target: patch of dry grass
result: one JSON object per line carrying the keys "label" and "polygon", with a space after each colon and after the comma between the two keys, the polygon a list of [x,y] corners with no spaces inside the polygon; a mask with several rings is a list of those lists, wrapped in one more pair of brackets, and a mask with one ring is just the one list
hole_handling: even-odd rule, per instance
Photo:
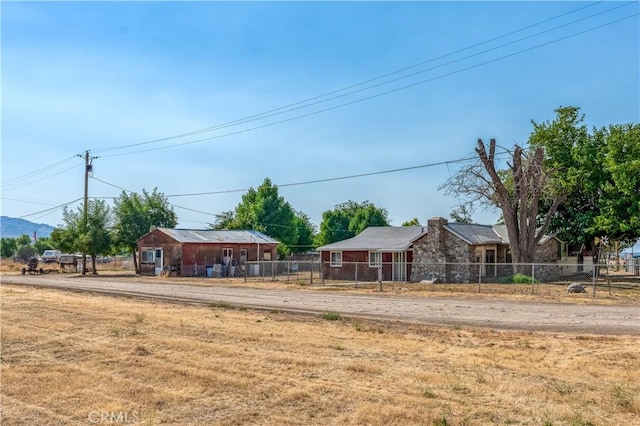
{"label": "patch of dry grass", "polygon": [[372,425],[437,424],[475,425],[496,424],[634,424],[640,416],[640,356],[637,337],[603,336],[498,331],[483,329],[388,325],[296,316],[280,313],[265,313],[212,306],[201,307],[1,285],[1,322],[2,424],[86,424],[97,413],[111,413],[120,424],[126,420],[140,424],[368,424]]}

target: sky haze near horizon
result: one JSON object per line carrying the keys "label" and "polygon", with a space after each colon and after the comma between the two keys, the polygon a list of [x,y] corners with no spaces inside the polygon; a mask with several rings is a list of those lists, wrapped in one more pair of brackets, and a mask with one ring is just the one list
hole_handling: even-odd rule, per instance
{"label": "sky haze near horizon", "polygon": [[[88,184],[90,197],[117,197],[123,189],[137,191],[159,189],[174,204],[181,228],[202,228],[215,221],[215,214],[234,209],[246,189],[259,186],[267,176],[294,209],[306,213],[317,226],[323,212],[346,200],[369,201],[387,210],[393,226],[417,217],[422,224],[435,215],[447,217],[459,201],[438,189],[460,166],[460,162],[298,186],[288,184],[402,169],[471,157],[477,140],[495,138],[500,146],[526,143],[534,122],[553,120],[555,108],[571,105],[580,107],[588,127],[640,121],[640,32],[637,2],[114,2],[2,2],[2,214],[56,226],[63,222],[61,205],[83,197],[83,153],[89,149],[95,171]],[[500,212],[475,210],[474,221],[493,224]],[[163,139],[203,129],[211,130],[177,138]],[[68,205],[76,210],[81,200]]]}

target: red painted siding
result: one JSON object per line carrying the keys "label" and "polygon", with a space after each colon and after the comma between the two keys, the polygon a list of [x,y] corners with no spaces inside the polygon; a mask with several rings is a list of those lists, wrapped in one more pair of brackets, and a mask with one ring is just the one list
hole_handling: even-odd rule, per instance
{"label": "red painted siding", "polygon": [[[378,267],[369,267],[369,251],[342,251],[342,267],[332,267],[330,264],[330,251],[321,251],[321,257],[323,264],[324,278],[329,280],[368,281],[377,281],[379,277],[378,272]],[[390,281],[393,279],[393,253],[389,252],[382,252],[382,281]],[[406,275],[408,281],[411,271],[412,251],[406,252],[407,269]]]}
{"label": "red painted siding", "polygon": [[[142,250],[163,248],[163,264],[168,265],[179,275],[191,276],[195,274],[204,276],[206,272],[206,266],[221,262],[224,249],[232,249],[233,258],[239,266],[245,261],[257,261],[259,248],[261,260],[265,258],[265,253],[271,253],[271,260],[277,260],[277,244],[259,244],[255,243],[237,244],[212,242],[194,243],[180,243],[171,238],[166,234],[158,230],[154,230],[140,239],[138,243],[138,251],[140,260]],[[155,275],[155,268],[153,263],[144,264],[140,263],[140,275]],[[241,260],[240,256],[242,248],[247,250],[247,258]]]}

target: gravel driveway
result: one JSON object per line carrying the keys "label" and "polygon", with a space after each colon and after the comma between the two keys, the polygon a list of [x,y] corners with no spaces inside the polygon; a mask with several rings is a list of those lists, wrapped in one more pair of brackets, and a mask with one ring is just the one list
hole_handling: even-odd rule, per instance
{"label": "gravel driveway", "polygon": [[139,297],[193,303],[222,303],[250,308],[317,314],[332,311],[348,317],[420,324],[477,326],[501,329],[601,334],[640,335],[640,307],[634,306],[553,303],[500,299],[470,299],[462,297],[417,297],[386,294],[379,295],[305,290],[259,289],[233,286],[200,286],[185,284],[150,283],[128,279],[69,276],[1,276],[2,284],[16,284]]}

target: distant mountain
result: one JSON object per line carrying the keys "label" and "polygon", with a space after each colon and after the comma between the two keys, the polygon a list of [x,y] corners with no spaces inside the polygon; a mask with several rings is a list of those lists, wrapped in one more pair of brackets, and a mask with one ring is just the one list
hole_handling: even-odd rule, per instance
{"label": "distant mountain", "polygon": [[32,237],[35,231],[37,237],[49,237],[54,228],[52,226],[45,224],[37,224],[24,219],[12,218],[5,216],[0,216],[0,236],[4,238],[7,237],[18,237],[25,234]]}

